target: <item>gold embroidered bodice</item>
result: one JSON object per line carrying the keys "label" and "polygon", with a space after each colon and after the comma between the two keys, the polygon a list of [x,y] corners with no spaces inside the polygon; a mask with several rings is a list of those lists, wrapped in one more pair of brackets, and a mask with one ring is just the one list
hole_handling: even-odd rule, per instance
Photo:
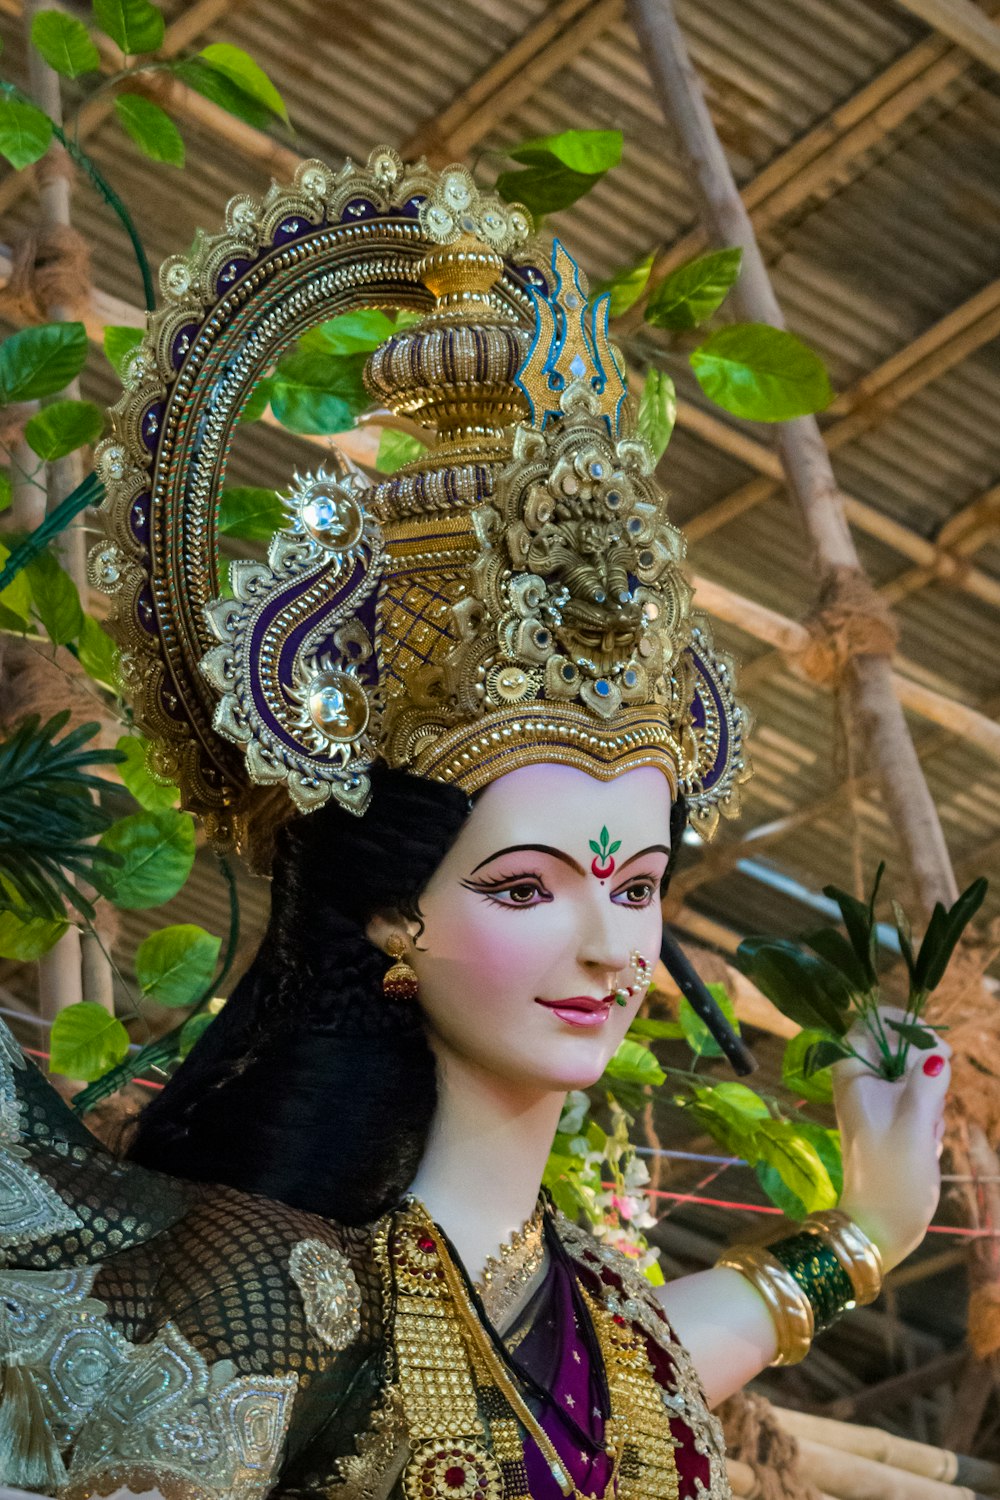
{"label": "gold embroidered bodice", "polygon": [[[387,1371],[386,1300],[373,1247],[379,1226],[351,1229],[275,1202],[224,1188],[169,1179],[111,1156],[74,1117],[0,1024],[0,1363],[8,1420],[0,1425],[0,1482],[71,1500],[110,1494],[120,1487],[158,1490],[169,1500],[321,1500],[387,1500],[398,1494],[409,1450],[401,1405]],[[558,1227],[587,1293],[612,1315],[642,1330],[665,1375],[662,1394],[677,1448],[680,1485],[666,1500],[693,1500],[727,1493],[722,1443],[685,1351],[676,1342],[646,1282],[625,1259],[562,1219]],[[491,1267],[483,1288],[497,1321],[511,1316],[514,1341],[529,1327],[542,1261],[532,1224]]]}

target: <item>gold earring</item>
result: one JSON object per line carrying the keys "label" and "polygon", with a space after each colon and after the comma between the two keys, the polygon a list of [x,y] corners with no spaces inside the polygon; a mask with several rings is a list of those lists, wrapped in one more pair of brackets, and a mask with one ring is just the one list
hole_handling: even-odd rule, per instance
{"label": "gold earring", "polygon": [[408,947],[406,940],[397,935],[392,935],[386,945],[386,952],[396,961],[383,977],[383,992],[386,997],[405,1002],[417,1001],[419,993],[418,978],[414,968],[402,958]]}

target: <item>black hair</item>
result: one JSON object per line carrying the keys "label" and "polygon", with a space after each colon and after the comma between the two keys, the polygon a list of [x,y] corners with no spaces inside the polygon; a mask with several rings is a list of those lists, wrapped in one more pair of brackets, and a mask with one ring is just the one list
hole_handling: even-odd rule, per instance
{"label": "black hair", "polygon": [[[132,1159],[173,1176],[236,1187],[348,1224],[368,1223],[398,1204],[417,1172],[436,1104],[435,1065],[418,1005],[383,995],[382,978],[392,962],[364,936],[367,922],[380,911],[420,921],[419,897],[459,832],[472,804],[453,787],[376,765],[371,803],[360,819],[333,802],[284,826],[277,836],[272,871],[272,908],[260,950],[222,1009],[165,1088],[143,1111],[127,1153]],[[671,808],[671,855],[663,890],[676,857],[685,818],[683,798]]]}
{"label": "black hair", "polygon": [[275,842],[270,920],[255,959],[221,1011],[164,1089],[142,1112],[128,1155],[146,1166],[188,1179],[223,1183],[347,1223],[369,1222],[399,1202],[417,1170],[436,1102],[435,1066],[417,1005],[384,996],[381,980],[391,961],[365,937],[365,925],[376,912],[396,912],[419,921],[419,896],[469,815],[470,799],[454,787],[375,766],[371,803],[361,818],[333,802],[282,827]]}

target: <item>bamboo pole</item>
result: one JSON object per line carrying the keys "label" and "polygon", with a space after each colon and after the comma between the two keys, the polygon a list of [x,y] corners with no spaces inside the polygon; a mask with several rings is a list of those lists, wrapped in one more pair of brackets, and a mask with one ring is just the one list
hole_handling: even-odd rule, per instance
{"label": "bamboo pole", "polygon": [[[739,245],[743,251],[743,271],[734,293],[740,316],[783,328],[784,321],[747,214],[691,64],[671,0],[628,0],[630,14],[665,117],[675,130],[692,181],[698,191],[711,243],[722,246]],[[887,655],[860,655],[849,661],[844,683],[851,714],[866,742],[890,817],[900,838],[921,904],[930,912],[937,900],[953,901],[957,888],[941,826],[894,690],[890,661]],[[775,436],[789,488],[805,522],[821,583],[842,570],[862,573],[826,447],[814,417],[779,424]]]}
{"label": "bamboo pole", "polygon": [[948,1450],[896,1435],[880,1428],[841,1422],[825,1417],[775,1406],[774,1414],[779,1423],[798,1440],[813,1440],[829,1448],[846,1451],[868,1459],[943,1483],[974,1486],[981,1493],[1000,1495],[1000,1464],[984,1459],[968,1458]]}
{"label": "bamboo pole", "polygon": [[1000,27],[979,9],[973,0],[898,0],[903,7],[919,17],[996,72],[1000,72]]}

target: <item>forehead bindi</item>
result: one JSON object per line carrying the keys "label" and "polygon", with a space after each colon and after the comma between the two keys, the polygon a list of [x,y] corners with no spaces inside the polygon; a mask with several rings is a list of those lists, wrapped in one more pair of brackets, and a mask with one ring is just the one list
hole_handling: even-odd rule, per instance
{"label": "forehead bindi", "polygon": [[662,772],[652,767],[635,768],[608,782],[601,782],[576,768],[547,764],[519,768],[489,785],[481,795],[467,826],[466,854],[475,853],[474,864],[494,850],[530,844],[560,849],[588,870],[595,859],[605,868],[610,858],[618,864],[655,841],[669,845],[670,787]]}

